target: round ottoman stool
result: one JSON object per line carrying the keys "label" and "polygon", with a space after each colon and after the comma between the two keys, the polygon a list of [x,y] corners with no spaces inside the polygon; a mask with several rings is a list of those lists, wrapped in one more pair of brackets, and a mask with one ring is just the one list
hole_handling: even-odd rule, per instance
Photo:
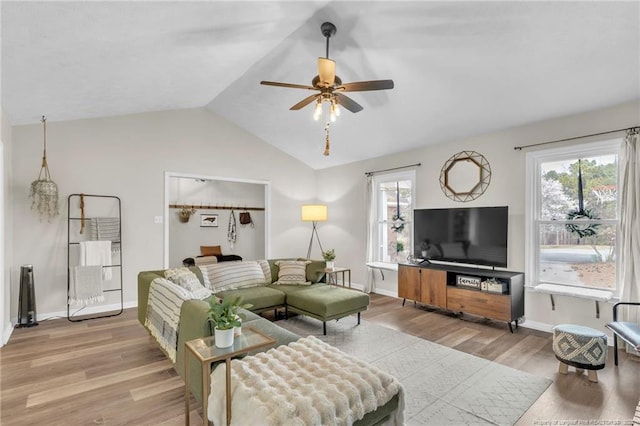
{"label": "round ottoman stool", "polygon": [[605,361],[607,357],[607,337],[605,333],[588,327],[570,324],[560,324],[553,328],[553,350],[557,359],[560,361],[559,368],[559,373],[564,374],[568,374],[568,366],[573,366],[580,375],[584,369],[588,370],[588,377],[591,382],[598,382],[596,370],[605,368]]}

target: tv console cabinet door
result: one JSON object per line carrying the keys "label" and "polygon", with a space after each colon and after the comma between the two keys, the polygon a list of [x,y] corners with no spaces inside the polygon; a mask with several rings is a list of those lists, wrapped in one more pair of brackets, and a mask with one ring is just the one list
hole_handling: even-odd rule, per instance
{"label": "tv console cabinet door", "polygon": [[420,286],[420,302],[426,304],[444,308],[447,308],[447,298],[446,294],[447,290],[446,275],[446,271],[430,269],[428,268],[420,268],[421,277]]}
{"label": "tv console cabinet door", "polygon": [[421,268],[403,265],[398,265],[398,297],[415,301],[420,301],[420,269]]}

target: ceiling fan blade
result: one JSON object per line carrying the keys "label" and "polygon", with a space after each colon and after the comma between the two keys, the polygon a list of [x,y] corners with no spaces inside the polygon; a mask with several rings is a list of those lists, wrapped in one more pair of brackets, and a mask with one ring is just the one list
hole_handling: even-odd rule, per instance
{"label": "ceiling fan blade", "polygon": [[318,57],[318,74],[321,86],[326,87],[333,86],[335,80],[336,72],[336,64],[334,60],[326,58]]}
{"label": "ceiling fan blade", "polygon": [[301,101],[291,107],[290,110],[298,110],[304,107],[309,104],[315,100],[320,96],[322,95],[318,94],[315,94],[317,95],[312,95],[307,97]]}
{"label": "ceiling fan blade", "polygon": [[346,92],[365,91],[381,90],[394,89],[394,84],[393,80],[375,80],[373,81],[366,81],[347,83],[341,85],[335,89]]}
{"label": "ceiling fan blade", "polygon": [[316,88],[311,86],[305,85],[286,83],[267,81],[261,81],[260,84],[265,85],[281,87],[290,88],[304,89],[311,90],[317,90]]}
{"label": "ceiling fan blade", "polygon": [[334,93],[335,98],[336,97],[338,105],[339,105],[352,112],[356,113],[362,110],[363,108],[362,106],[347,96],[340,93]]}

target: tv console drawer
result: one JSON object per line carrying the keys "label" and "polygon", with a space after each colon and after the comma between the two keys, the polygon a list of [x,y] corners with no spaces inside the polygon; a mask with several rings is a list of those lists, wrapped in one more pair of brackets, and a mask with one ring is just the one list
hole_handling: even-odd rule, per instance
{"label": "tv console drawer", "polygon": [[511,299],[509,295],[491,294],[473,290],[460,289],[450,285],[447,289],[447,309],[453,311],[467,313],[508,322],[512,320],[511,315]]}

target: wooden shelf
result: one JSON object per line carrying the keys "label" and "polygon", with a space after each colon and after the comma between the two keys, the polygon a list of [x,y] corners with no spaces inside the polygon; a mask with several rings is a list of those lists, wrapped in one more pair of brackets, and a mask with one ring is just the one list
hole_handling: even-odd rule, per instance
{"label": "wooden shelf", "polygon": [[188,209],[205,210],[205,209],[212,210],[225,210],[252,211],[263,211],[266,209],[263,207],[257,207],[235,206],[206,205],[182,204],[170,204],[168,208],[173,208],[180,209],[184,208]]}

